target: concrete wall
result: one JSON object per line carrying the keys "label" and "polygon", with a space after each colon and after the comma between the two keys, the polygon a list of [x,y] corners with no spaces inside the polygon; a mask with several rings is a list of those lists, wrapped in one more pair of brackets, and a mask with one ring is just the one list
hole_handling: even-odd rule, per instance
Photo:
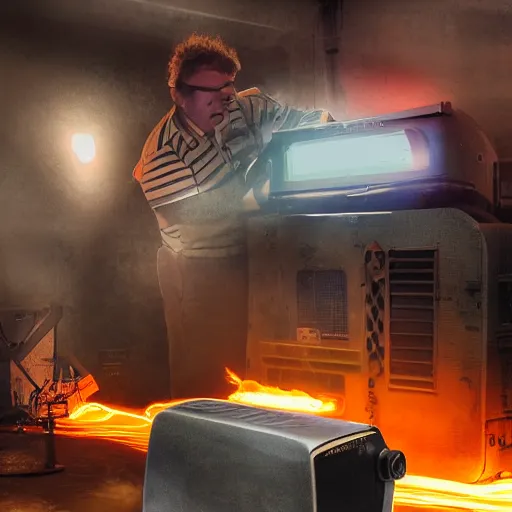
{"label": "concrete wall", "polygon": [[[61,351],[72,350],[99,381],[104,401],[142,404],[168,396],[167,350],[164,321],[156,274],[156,253],[160,241],[155,220],[131,174],[147,134],[171,105],[165,79],[167,58],[173,44],[192,31],[219,33],[238,48],[244,68],[239,80],[241,88],[256,85],[297,105],[314,103],[313,86],[320,81],[314,67],[313,26],[299,27],[315,13],[314,2],[298,2],[302,8],[285,9],[287,2],[195,2],[172,2],[182,9],[210,11],[208,16],[158,7],[149,2],[126,0],[79,2],[49,0],[42,6],[41,2],[3,3],[0,9],[0,113],[0,306],[22,306],[58,302],[64,305],[64,316],[58,334]],[[96,137],[98,156],[93,166],[77,166],[70,153],[70,136],[77,131],[91,132]],[[123,364],[111,373],[101,364],[105,359]],[[102,353],[114,349],[122,352]]]}
{"label": "concrete wall", "polygon": [[492,139],[501,158],[512,158],[512,141],[510,125],[512,110],[512,17],[512,0],[389,0],[378,2],[370,0],[345,0],[344,7],[341,62],[342,66],[341,85],[345,94],[345,105],[340,106],[344,117],[381,113],[450,99],[455,107],[463,109],[477,120]]}

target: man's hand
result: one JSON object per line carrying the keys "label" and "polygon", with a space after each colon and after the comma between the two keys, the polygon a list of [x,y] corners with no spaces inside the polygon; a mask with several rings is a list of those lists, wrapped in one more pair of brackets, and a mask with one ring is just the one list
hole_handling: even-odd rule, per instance
{"label": "man's hand", "polygon": [[251,188],[247,194],[243,198],[243,207],[244,211],[257,211],[261,209],[261,203],[267,201],[268,199],[270,188],[270,180],[267,180],[264,184],[260,191],[258,195],[259,196],[257,201],[254,188]]}

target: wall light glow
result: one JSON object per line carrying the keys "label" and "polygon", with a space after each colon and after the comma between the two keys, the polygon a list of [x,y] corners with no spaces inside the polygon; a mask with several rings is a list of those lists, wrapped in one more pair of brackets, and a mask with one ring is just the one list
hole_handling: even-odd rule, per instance
{"label": "wall light glow", "polygon": [[71,144],[73,152],[82,164],[86,164],[91,163],[94,159],[96,155],[96,148],[94,138],[92,135],[83,133],[77,133],[72,136]]}

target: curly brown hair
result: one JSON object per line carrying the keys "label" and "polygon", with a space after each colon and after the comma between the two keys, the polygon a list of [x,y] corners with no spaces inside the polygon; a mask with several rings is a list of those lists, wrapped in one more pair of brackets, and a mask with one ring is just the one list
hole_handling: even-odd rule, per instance
{"label": "curly brown hair", "polygon": [[241,70],[241,65],[236,50],[228,46],[219,36],[213,37],[206,35],[201,35],[194,33],[181,43],[177,45],[168,63],[168,83],[170,87],[175,87],[179,89],[180,81],[188,79],[199,67],[206,66],[230,75],[234,75]]}

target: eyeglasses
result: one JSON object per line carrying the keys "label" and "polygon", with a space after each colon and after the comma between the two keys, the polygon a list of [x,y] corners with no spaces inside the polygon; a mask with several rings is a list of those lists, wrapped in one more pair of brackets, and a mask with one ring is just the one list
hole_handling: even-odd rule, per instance
{"label": "eyeglasses", "polygon": [[176,86],[182,88],[186,89],[191,92],[196,91],[206,92],[213,93],[220,93],[224,91],[228,92],[231,94],[235,94],[235,88],[234,81],[230,81],[225,83],[220,86],[216,87],[211,87],[189,84],[180,80],[176,84]]}

